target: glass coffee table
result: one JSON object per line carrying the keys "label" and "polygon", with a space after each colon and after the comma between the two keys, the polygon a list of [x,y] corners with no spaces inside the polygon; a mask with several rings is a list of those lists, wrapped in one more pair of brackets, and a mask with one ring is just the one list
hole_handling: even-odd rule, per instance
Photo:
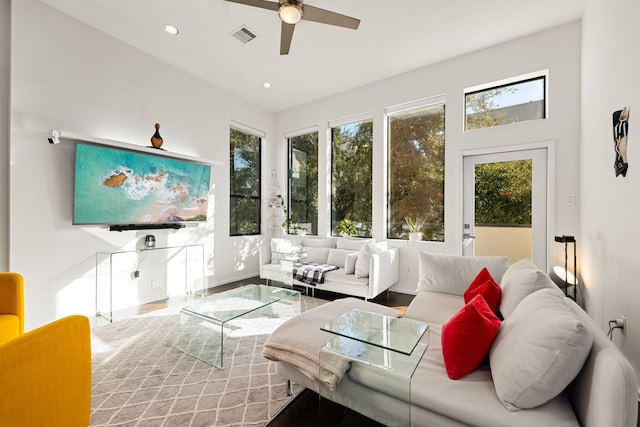
{"label": "glass coffee table", "polygon": [[235,336],[265,334],[269,333],[283,321],[300,313],[300,293],[294,290],[263,285],[249,285],[215,294],[180,310],[179,346],[180,350],[216,367],[223,369],[225,340]]}
{"label": "glass coffee table", "polygon": [[[321,369],[331,369],[330,365],[335,363],[335,358],[347,358],[350,362],[350,368],[347,374],[351,380],[394,396],[397,400],[392,419],[383,419],[385,424],[397,426],[410,426],[411,378],[428,345],[429,332],[428,324],[410,319],[392,317],[354,309],[344,313],[320,329],[336,334],[321,350],[319,361]],[[352,409],[378,421],[384,418],[384,412],[388,412],[388,408],[382,408],[364,403],[361,407],[352,407]],[[320,395],[335,401],[340,399],[340,394],[320,386]],[[336,402],[343,404],[350,402]]]}

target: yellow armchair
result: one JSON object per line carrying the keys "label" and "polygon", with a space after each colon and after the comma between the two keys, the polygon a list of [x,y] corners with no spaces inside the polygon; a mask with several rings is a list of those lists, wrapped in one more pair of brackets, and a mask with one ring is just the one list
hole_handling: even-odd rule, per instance
{"label": "yellow armchair", "polygon": [[24,282],[23,278],[20,274],[8,272],[0,272],[0,345],[23,334],[24,330],[24,292],[23,290]]}
{"label": "yellow armchair", "polygon": [[24,327],[22,277],[14,273],[0,273],[0,316],[12,316],[14,320],[0,321],[0,337],[9,338],[5,343],[0,342],[0,426],[33,427],[82,427],[90,424],[92,374],[89,318],[82,316],[68,316],[23,334]]}

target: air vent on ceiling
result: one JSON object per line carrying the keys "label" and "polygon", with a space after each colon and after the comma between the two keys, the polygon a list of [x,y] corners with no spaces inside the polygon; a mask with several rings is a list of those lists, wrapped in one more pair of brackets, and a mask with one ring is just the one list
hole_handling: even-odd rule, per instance
{"label": "air vent on ceiling", "polygon": [[250,30],[245,26],[242,26],[236,30],[232,33],[232,36],[240,41],[244,44],[245,44],[256,38],[256,34]]}

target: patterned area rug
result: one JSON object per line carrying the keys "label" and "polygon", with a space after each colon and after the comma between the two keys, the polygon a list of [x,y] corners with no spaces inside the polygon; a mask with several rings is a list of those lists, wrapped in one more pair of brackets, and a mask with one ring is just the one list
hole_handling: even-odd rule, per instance
{"label": "patterned area rug", "polygon": [[[92,329],[93,381],[91,426],[176,426],[185,427],[264,426],[294,398],[285,396],[285,381],[275,373],[275,365],[261,356],[263,344],[274,327],[274,322],[261,322],[268,328],[257,328],[250,333],[225,340],[225,369],[216,368],[178,350],[179,330],[179,307],[171,307]],[[300,309],[304,311],[327,301],[303,296]],[[301,390],[294,389],[294,395]]]}

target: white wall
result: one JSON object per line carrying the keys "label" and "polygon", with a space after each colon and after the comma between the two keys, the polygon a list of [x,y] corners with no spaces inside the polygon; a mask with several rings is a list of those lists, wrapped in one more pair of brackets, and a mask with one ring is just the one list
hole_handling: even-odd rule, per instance
{"label": "white wall", "polygon": [[[328,171],[327,124],[330,120],[370,112],[374,121],[374,233],[376,239],[384,239],[385,179],[384,108],[391,106],[441,94],[446,95],[445,224],[445,243],[419,242],[409,247],[405,241],[391,241],[401,252],[401,279],[395,289],[409,293],[415,291],[418,271],[417,252],[422,251],[457,254],[461,251],[460,245],[462,232],[461,208],[461,152],[480,148],[522,145],[551,141],[556,153],[555,179],[551,184],[552,195],[549,234],[577,234],[579,230],[579,217],[578,206],[564,206],[564,194],[579,194],[579,156],[580,46],[580,24],[576,22],[417,70],[285,111],[276,114],[277,153],[274,162],[278,164],[278,171],[286,170],[286,143],[284,133],[311,126],[319,126],[320,163],[319,169]],[[549,69],[549,116],[547,120],[534,121],[464,133],[463,128],[464,88],[538,71]],[[328,233],[329,203],[330,183],[322,181],[320,185],[320,234]]]}
{"label": "white wall", "polygon": [[29,329],[70,313],[93,315],[95,311],[94,276],[95,255],[99,250],[134,247],[147,232],[110,232],[102,228],[71,226],[74,149],[71,144],[49,145],[46,139],[48,129],[59,129],[96,137],[146,145],[153,132],[154,123],[159,122],[167,150],[220,161],[225,164],[213,171],[211,201],[216,213],[206,224],[178,231],[153,230],[159,245],[201,242],[206,246],[208,282],[212,285],[255,275],[257,271],[255,247],[262,238],[230,238],[228,215],[228,134],[229,120],[237,121],[272,134],[273,114],[118,41],[33,0],[13,1],[11,20],[11,84],[10,249],[10,268],[25,275],[26,325]]}
{"label": "white wall", "polygon": [[[8,100],[8,69],[11,65],[10,143],[6,101],[0,107],[0,174],[5,178],[0,188],[0,265],[26,275],[27,329],[72,312],[93,315],[93,263],[97,250],[133,246],[144,233],[111,233],[99,228],[71,227],[73,147],[47,145],[45,137],[50,127],[146,145],[154,122],[160,122],[168,150],[224,161],[225,165],[214,172],[215,217],[204,226],[177,232],[154,232],[161,242],[175,243],[197,241],[206,244],[209,281],[213,285],[258,273],[254,249],[260,238],[228,238],[228,123],[230,118],[267,132],[267,143],[265,171],[270,171],[275,163],[282,180],[286,157],[284,132],[319,125],[321,149],[326,150],[327,121],[369,111],[374,118],[375,156],[374,235],[383,239],[384,181],[383,109],[388,106],[444,93],[447,97],[446,212],[446,243],[417,243],[391,242],[402,250],[400,291],[413,292],[417,275],[417,250],[458,253],[461,229],[459,152],[476,148],[555,141],[556,154],[550,234],[577,234],[580,269],[588,312],[606,329],[607,321],[621,314],[627,317],[627,336],[616,335],[614,339],[638,371],[640,366],[640,319],[638,313],[640,267],[634,247],[640,175],[636,170],[638,130],[633,124],[640,95],[640,59],[636,53],[640,32],[634,18],[640,15],[640,5],[636,0],[590,1],[583,22],[567,25],[444,62],[277,114],[272,114],[31,0],[0,0],[0,21],[4,23],[0,39],[0,99]],[[464,134],[462,130],[462,90],[466,87],[549,68],[550,119]],[[611,113],[625,106],[631,106],[629,154],[631,167],[626,178],[614,176]],[[576,207],[564,206],[564,194],[578,194]],[[320,185],[321,207],[327,207],[327,182]],[[327,212],[321,210],[320,220],[327,222]]]}
{"label": "white wall", "polygon": [[[640,3],[635,0],[618,0],[606,1],[592,0],[588,4],[583,20],[582,80],[581,171],[581,201],[580,206],[582,225],[578,242],[582,278],[586,286],[586,299],[588,312],[607,331],[608,321],[622,314],[628,319],[626,335],[615,333],[614,340],[639,373],[640,371],[640,263],[638,259],[637,242],[640,181],[640,110],[640,59],[637,46],[640,35],[637,19],[640,14]],[[631,106],[628,149],[629,169],[626,177],[614,177],[614,147],[612,127],[612,112]]]}
{"label": "white wall", "polygon": [[4,271],[8,270],[9,262],[9,208],[7,203],[9,191],[9,104],[10,82],[10,50],[11,28],[11,0],[0,0],[0,100],[5,101],[0,104],[0,199],[2,202],[0,208],[0,271]]}

